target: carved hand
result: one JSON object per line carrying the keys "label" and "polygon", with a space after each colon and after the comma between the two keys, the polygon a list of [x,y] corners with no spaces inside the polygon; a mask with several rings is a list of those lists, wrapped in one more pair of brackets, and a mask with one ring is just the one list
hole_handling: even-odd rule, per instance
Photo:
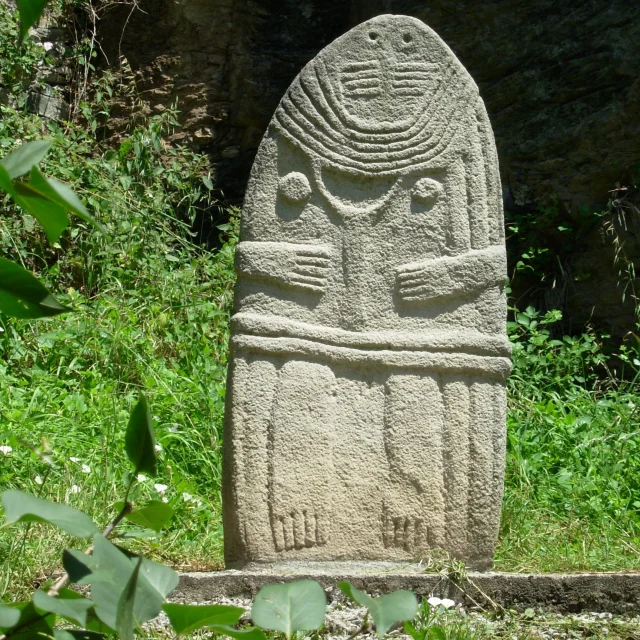
{"label": "carved hand", "polygon": [[503,247],[496,246],[481,250],[475,250],[458,256],[441,258],[402,265],[397,268],[396,273],[397,291],[403,301],[410,302],[418,302],[467,295],[486,288],[503,283],[506,278],[506,255]]}
{"label": "carved hand", "polygon": [[331,248],[324,245],[300,244],[269,242],[240,242],[237,249],[236,267],[240,274],[269,281],[275,281],[280,284],[316,293],[323,293],[327,282],[331,260]]}

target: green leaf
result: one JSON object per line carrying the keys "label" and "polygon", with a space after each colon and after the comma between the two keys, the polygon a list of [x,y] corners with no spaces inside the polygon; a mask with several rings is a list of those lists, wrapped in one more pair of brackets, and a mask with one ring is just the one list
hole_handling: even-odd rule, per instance
{"label": "green leaf", "polygon": [[318,583],[312,580],[303,580],[285,584],[270,585],[262,588],[258,593],[253,604],[251,616],[255,624],[263,628],[283,632],[289,639],[295,631],[315,630],[323,625],[326,608],[326,597],[322,588]]}
{"label": "green leaf", "polygon": [[125,447],[128,458],[134,466],[134,474],[144,472],[155,477],[157,473],[157,457],[155,449],[155,436],[152,424],[152,418],[145,395],[141,394],[140,399],[132,411],[125,436]]}
{"label": "green leaf", "polygon": [[45,612],[54,613],[63,618],[84,627],[87,622],[87,612],[94,605],[91,601],[77,594],[77,598],[68,598],[69,592],[67,589],[66,598],[62,597],[55,598],[50,596],[42,590],[36,590],[33,596],[33,602],[35,606]]}
{"label": "green leaf", "polygon": [[5,511],[6,523],[25,522],[33,522],[48,523],[61,529],[72,536],[82,538],[90,537],[97,533],[98,529],[90,517],[83,513],[65,505],[51,502],[17,490],[7,490],[2,495],[2,501]]}
{"label": "green leaf", "polygon": [[89,564],[92,559],[91,557],[77,550],[71,550],[65,549],[63,552],[63,567],[70,579],[71,583],[77,583],[87,576],[89,576],[92,572]]}
{"label": "green leaf", "polygon": [[158,532],[162,530],[171,520],[173,516],[173,510],[171,506],[159,500],[153,500],[146,505],[126,515],[126,519],[140,526],[148,528]]}
{"label": "green leaf", "polygon": [[134,616],[134,605],[140,569],[142,562],[142,558],[140,557],[128,581],[119,598],[117,608],[116,624],[115,628],[121,640],[134,640],[134,631],[137,625]]}
{"label": "green leaf", "polygon": [[0,631],[3,632],[12,627],[17,623],[20,617],[20,611],[14,607],[7,606],[3,604],[0,604]]}
{"label": "green leaf", "polygon": [[178,573],[171,568],[163,564],[144,558],[143,557],[141,572],[142,575],[152,588],[156,590],[163,598],[167,596],[178,586],[179,579]]}
{"label": "green leaf", "polygon": [[207,628],[216,633],[224,635],[241,640],[266,640],[266,636],[263,631],[255,627],[244,629],[236,629],[233,627],[222,625],[212,625]]}
{"label": "green leaf", "polygon": [[20,17],[20,32],[19,43],[21,44],[24,39],[28,34],[29,28],[38,22],[42,14],[47,3],[47,0],[17,0],[17,5]]}
{"label": "green leaf", "polygon": [[5,169],[8,175],[11,180],[29,172],[33,167],[41,162],[51,147],[52,142],[41,140],[26,143],[22,145],[15,151],[0,161],[0,165]]}
{"label": "green leaf", "polygon": [[429,629],[429,637],[428,635],[429,640],[433,639],[434,640],[447,640],[446,634],[444,630],[441,626],[430,626]]}
{"label": "green leaf", "polygon": [[76,214],[80,218],[96,227],[102,232],[106,234],[106,230],[91,216],[84,205],[78,197],[68,185],[53,178],[45,177],[38,168],[34,166],[31,170],[29,183],[29,187],[40,194],[61,207]]}
{"label": "green leaf", "polygon": [[394,623],[410,620],[416,616],[418,609],[417,599],[413,592],[405,590],[396,591],[374,599],[364,592],[354,587],[347,581],[338,582],[338,586],[347,597],[356,603],[367,608],[376,627],[378,637],[383,638]]}
{"label": "green leaf", "polygon": [[162,608],[168,617],[173,629],[177,635],[187,634],[204,627],[209,627],[212,625],[222,625],[224,626],[236,624],[245,611],[243,608],[225,605],[202,605],[164,604]]}
{"label": "green leaf", "polygon": [[[19,618],[17,623],[13,625],[11,635],[12,640],[29,640],[37,635],[50,636],[56,618],[54,614],[43,616],[42,612],[36,609],[32,601],[12,605],[19,611]],[[6,629],[1,630],[4,633]]]}
{"label": "green leaf", "polygon": [[54,316],[71,311],[59,303],[33,275],[17,264],[4,258],[0,258],[0,312],[10,317],[29,319]]}
{"label": "green leaf", "polygon": [[[120,598],[136,567],[139,558],[130,559],[120,550],[100,535],[95,535],[94,540],[93,564],[88,559],[86,563],[91,569],[92,573],[84,578],[83,582],[90,584],[92,596],[97,616],[104,624],[113,629],[115,628]],[[156,617],[161,610],[165,594],[176,585],[177,578],[175,572],[170,568],[143,559],[137,582],[134,603],[134,617],[139,625]]]}
{"label": "green leaf", "polygon": [[69,225],[69,220],[66,209],[52,201],[48,198],[32,188],[30,182],[18,182],[13,184],[14,190],[12,196],[16,203],[37,219],[44,230],[49,240],[53,245],[60,237],[62,233]]}

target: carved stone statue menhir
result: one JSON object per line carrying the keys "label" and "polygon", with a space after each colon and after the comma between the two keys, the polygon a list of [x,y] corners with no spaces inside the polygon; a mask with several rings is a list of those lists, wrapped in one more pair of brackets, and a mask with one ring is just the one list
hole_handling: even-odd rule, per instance
{"label": "carved stone statue menhir", "polygon": [[441,548],[475,568],[490,567],[499,527],[505,450],[505,379],[510,370],[503,289],[506,271],[500,180],[492,131],[475,83],[444,42],[418,19],[386,14],[363,23],[328,46],[302,70],[281,101],[258,152],[245,199],[236,265],[238,271],[225,431],[224,524],[226,565],[299,560],[411,560]]}

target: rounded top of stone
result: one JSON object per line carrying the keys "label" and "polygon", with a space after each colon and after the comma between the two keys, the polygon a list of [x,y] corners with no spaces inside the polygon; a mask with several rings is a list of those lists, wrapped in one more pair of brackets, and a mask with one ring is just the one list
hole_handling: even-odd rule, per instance
{"label": "rounded top of stone", "polygon": [[478,99],[477,86],[450,49],[433,30],[416,18],[399,15],[382,15],[360,24],[323,49],[302,71],[286,93],[278,108],[274,122],[277,129],[321,164],[331,164],[355,173],[399,174],[423,164],[446,148],[460,119],[458,112]]}

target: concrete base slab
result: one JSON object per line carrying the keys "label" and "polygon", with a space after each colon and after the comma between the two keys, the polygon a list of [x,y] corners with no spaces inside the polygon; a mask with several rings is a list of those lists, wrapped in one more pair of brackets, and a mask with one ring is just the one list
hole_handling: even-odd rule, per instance
{"label": "concrete base slab", "polygon": [[633,613],[640,612],[640,573],[519,574],[492,572],[469,572],[465,578],[460,579],[435,573],[426,573],[420,565],[399,565],[391,563],[328,562],[324,563],[287,564],[247,566],[245,569],[181,574],[179,586],[171,595],[173,600],[191,602],[210,602],[222,598],[252,598],[265,585],[312,578],[324,587],[330,600],[335,600],[343,597],[336,584],[343,579],[373,595],[382,594],[401,589],[411,590],[419,597],[433,595],[450,598],[470,608],[500,608],[523,610],[531,607],[566,613],[588,612]]}

